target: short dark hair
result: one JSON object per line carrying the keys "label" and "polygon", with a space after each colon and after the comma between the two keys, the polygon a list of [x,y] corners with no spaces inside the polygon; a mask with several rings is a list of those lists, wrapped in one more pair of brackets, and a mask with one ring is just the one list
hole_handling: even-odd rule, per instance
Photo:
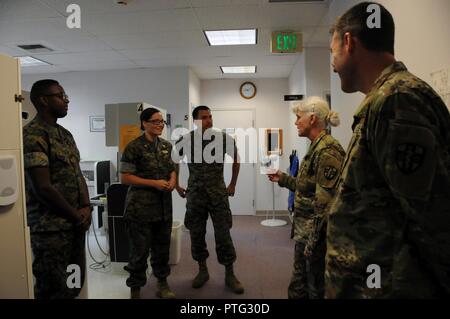
{"label": "short dark hair", "polygon": [[[394,55],[395,24],[391,14],[384,6],[375,2],[363,2],[356,5],[351,8],[338,18],[337,22],[333,26],[330,31],[332,35],[335,31],[342,41],[345,34],[347,31],[359,39],[364,47],[369,50],[379,52],[388,52]],[[372,13],[367,11],[367,7],[374,4],[380,7],[380,28],[375,27],[370,29],[367,23],[367,19]]]}
{"label": "short dark hair", "polygon": [[38,98],[43,95],[47,92],[48,88],[54,85],[60,85],[56,80],[50,79],[45,79],[37,81],[33,84],[30,93],[30,98],[32,102],[36,109],[40,104],[39,100]]}
{"label": "short dark hair", "polygon": [[194,120],[197,119],[198,119],[198,115],[199,111],[205,110],[206,111],[210,111],[210,108],[204,105],[200,105],[200,106],[195,107],[193,111],[192,112],[192,116]]}
{"label": "short dark hair", "polygon": [[161,111],[155,108],[150,108],[152,107],[148,108],[147,108],[141,112],[140,117],[141,126],[141,130],[145,130],[145,129],[142,123],[144,121],[149,121],[154,114],[160,112],[162,112]]}

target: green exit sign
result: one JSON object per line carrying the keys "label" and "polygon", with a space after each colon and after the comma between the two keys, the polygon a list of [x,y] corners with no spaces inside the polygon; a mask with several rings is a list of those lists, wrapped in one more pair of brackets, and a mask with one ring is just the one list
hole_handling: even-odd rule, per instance
{"label": "green exit sign", "polygon": [[271,45],[271,53],[294,53],[302,51],[302,34],[299,32],[293,32],[284,31],[280,32],[272,32]]}

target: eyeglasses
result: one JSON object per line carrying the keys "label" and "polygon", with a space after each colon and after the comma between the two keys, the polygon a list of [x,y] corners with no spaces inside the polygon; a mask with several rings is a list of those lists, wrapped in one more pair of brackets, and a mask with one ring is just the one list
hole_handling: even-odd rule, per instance
{"label": "eyeglasses", "polygon": [[64,93],[56,93],[52,94],[46,94],[43,96],[55,96],[68,101],[69,99],[68,95]]}
{"label": "eyeglasses", "polygon": [[167,123],[166,121],[162,120],[149,120],[145,122],[148,122],[154,125],[166,125]]}

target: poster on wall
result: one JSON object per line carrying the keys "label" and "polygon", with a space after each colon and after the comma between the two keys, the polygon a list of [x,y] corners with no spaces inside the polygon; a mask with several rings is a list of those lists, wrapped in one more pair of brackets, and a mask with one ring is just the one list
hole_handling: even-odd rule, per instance
{"label": "poster on wall", "polygon": [[93,132],[105,132],[105,117],[103,116],[90,116],[90,131]]}
{"label": "poster on wall", "polygon": [[128,143],[140,136],[142,132],[141,131],[140,127],[137,125],[123,125],[121,126],[120,126],[119,147],[119,152],[123,152]]}
{"label": "poster on wall", "polygon": [[440,96],[443,100],[447,107],[450,109],[450,68],[445,69],[439,70],[430,74],[431,76],[431,85],[433,88]]}

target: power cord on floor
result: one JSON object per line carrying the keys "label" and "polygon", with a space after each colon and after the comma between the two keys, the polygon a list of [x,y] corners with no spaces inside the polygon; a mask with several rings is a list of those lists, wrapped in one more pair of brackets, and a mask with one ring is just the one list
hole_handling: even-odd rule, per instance
{"label": "power cord on floor", "polygon": [[[111,262],[109,258],[109,254],[104,251],[101,246],[98,240],[97,234],[95,228],[93,224],[91,224],[91,227],[88,231],[88,235],[87,246],[89,255],[94,262],[95,263],[89,264],[89,268],[96,271],[107,272],[111,271]],[[91,251],[90,244],[90,229],[92,228],[93,233],[98,247],[103,255],[105,255],[105,259],[103,261],[99,261],[95,259]]]}

